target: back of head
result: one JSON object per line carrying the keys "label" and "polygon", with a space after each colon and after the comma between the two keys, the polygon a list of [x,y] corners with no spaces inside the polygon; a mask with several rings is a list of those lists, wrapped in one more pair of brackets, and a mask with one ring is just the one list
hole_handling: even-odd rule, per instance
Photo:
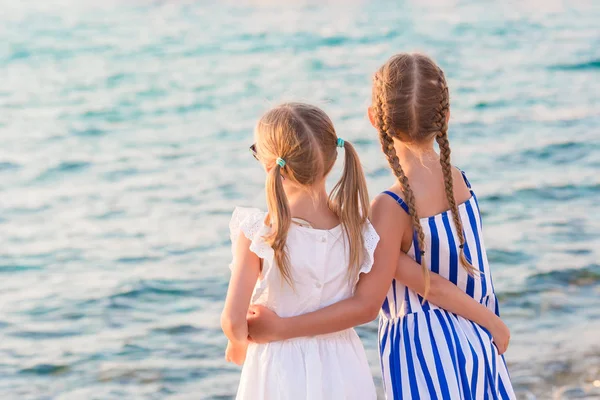
{"label": "back of head", "polygon": [[392,137],[407,143],[420,143],[428,141],[438,135],[445,134],[447,130],[447,119],[449,111],[449,93],[444,74],[431,58],[420,54],[402,53],[394,56],[377,71],[374,77],[373,96],[373,106],[377,109],[377,114],[381,119],[387,133]]}
{"label": "back of head", "polygon": [[343,176],[330,194],[330,207],[338,216],[349,238],[350,259],[352,268],[358,270],[363,247],[362,238],[362,229],[368,214],[368,195],[364,175],[356,152],[351,144],[338,138],[331,119],[318,107],[302,103],[285,103],[269,111],[261,118],[256,127],[256,146],[259,159],[263,162],[269,171],[266,184],[266,192],[269,223],[272,227],[271,234],[265,238],[275,251],[275,260],[284,278],[292,285],[289,262],[285,248],[285,244],[292,217],[283,185],[282,178],[287,182],[311,192],[315,185],[322,183],[334,166],[337,156],[337,147],[344,147],[346,154]]}
{"label": "back of head", "polygon": [[285,103],[268,111],[259,121],[256,128],[257,150],[262,161],[268,166],[270,160],[274,165],[277,158],[282,158],[286,163],[285,170],[287,178],[302,186],[309,187],[324,177],[332,169],[336,156],[336,134],[333,124],[327,115],[317,107],[301,103]]}
{"label": "back of head", "polygon": [[[392,57],[375,73],[372,96],[372,109],[379,132],[382,149],[402,188],[418,238],[419,251],[424,255],[425,238],[418,216],[415,204],[415,199],[408,180],[401,166],[394,147],[394,139],[407,144],[419,144],[428,142],[435,138],[440,148],[440,162],[444,176],[444,182],[447,200],[449,204],[460,241],[460,259],[463,266],[469,273],[474,273],[475,269],[465,256],[463,249],[465,241],[462,224],[454,196],[452,167],[450,160],[450,148],[448,139],[449,93],[444,73],[431,58],[421,54],[400,53]],[[421,262],[424,273],[429,273],[421,256]]]}

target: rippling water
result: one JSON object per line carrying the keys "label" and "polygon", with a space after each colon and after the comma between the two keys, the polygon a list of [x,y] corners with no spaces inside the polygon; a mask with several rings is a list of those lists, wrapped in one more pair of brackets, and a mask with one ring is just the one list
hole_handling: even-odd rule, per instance
{"label": "rippling water", "polygon": [[[0,1],[0,384],[1,399],[229,399],[234,394],[240,370],[222,361],[225,341],[218,324],[228,277],[229,248],[227,224],[234,205],[263,206],[263,173],[247,151],[256,118],[275,102],[294,99],[320,104],[333,118],[340,135],[358,145],[373,196],[393,182],[364,113],[370,98],[370,74],[394,52],[417,49],[433,55],[447,72],[452,96],[451,136],[454,162],[467,171],[477,190],[484,215],[485,236],[505,319],[512,329],[513,339],[507,357],[516,389],[522,399],[600,397],[600,162],[600,7],[598,1],[543,1],[499,2],[473,1],[286,2],[285,6],[263,1],[229,3],[145,1]],[[359,328],[377,378],[376,324]]]}

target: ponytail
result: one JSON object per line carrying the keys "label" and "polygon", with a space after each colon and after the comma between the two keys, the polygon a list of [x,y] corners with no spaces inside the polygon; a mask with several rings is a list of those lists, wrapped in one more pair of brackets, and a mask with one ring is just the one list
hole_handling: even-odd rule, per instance
{"label": "ponytail", "polygon": [[274,249],[274,258],[282,276],[291,286],[293,286],[288,255],[285,249],[287,234],[292,220],[288,200],[283,187],[281,170],[285,167],[276,163],[267,176],[266,185],[266,197],[268,209],[267,219],[266,223],[271,226],[271,233],[265,236],[265,240]]}
{"label": "ponytail", "polygon": [[357,153],[353,146],[349,142],[338,139],[338,144],[345,149],[345,156],[343,172],[342,176],[336,184],[329,195],[330,207],[338,216],[345,232],[349,239],[349,256],[350,264],[349,272],[350,276],[357,276],[361,267],[364,246],[363,229],[368,217],[369,211],[369,199],[367,186],[363,170]]}

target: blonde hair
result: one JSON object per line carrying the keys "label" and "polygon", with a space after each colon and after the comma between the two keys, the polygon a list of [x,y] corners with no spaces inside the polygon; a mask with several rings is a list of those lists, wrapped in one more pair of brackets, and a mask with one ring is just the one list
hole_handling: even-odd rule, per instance
{"label": "blonde hair", "polygon": [[[285,179],[307,189],[320,182],[329,174],[336,160],[338,139],[332,122],[324,111],[314,106],[301,103],[285,103],[267,112],[259,121],[256,128],[256,147],[259,159],[268,166],[272,166],[266,180],[266,194],[268,210],[267,223],[271,225],[271,231],[265,238],[274,250],[276,263],[283,277],[289,284],[293,285],[288,256],[285,248],[288,231],[292,222],[292,217],[282,181],[283,173]],[[342,176],[329,195],[329,207],[337,215],[348,238],[350,255],[349,276],[357,276],[360,268],[364,246],[362,231],[368,217],[369,207],[369,200],[365,177],[357,154],[351,143],[344,141],[345,158]],[[286,160],[283,168],[275,161],[279,158]]]}
{"label": "blonde hair", "polygon": [[454,196],[452,167],[450,160],[450,149],[447,131],[447,121],[449,109],[449,91],[443,71],[426,55],[401,53],[392,57],[375,73],[372,96],[373,100],[372,108],[379,132],[382,149],[401,186],[416,233],[421,259],[422,270],[426,277],[425,298],[429,287],[429,272],[424,259],[425,239],[416,208],[414,195],[411,189],[408,179],[401,166],[394,147],[394,139],[410,144],[426,142],[435,138],[440,148],[440,163],[443,171],[445,191],[459,239],[460,261],[464,269],[473,276],[477,272],[464,253],[465,240],[462,222]]}

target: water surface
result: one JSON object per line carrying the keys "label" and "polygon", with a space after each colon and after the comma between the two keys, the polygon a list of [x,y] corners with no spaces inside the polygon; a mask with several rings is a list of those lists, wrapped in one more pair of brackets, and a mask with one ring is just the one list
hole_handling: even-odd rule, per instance
{"label": "water surface", "polygon": [[[507,357],[515,387],[522,399],[573,398],[600,396],[592,382],[600,379],[600,201],[600,30],[600,6],[594,1],[561,2],[391,1],[338,3],[317,2],[228,2],[106,1],[98,3],[69,0],[1,2],[0,25],[0,281],[0,398],[7,399],[227,399],[234,395],[240,369],[223,361],[225,339],[219,329],[219,315],[226,290],[229,258],[228,221],[235,205],[264,207],[263,172],[247,151],[255,121],[267,108],[283,100],[308,101],[320,105],[332,116],[340,136],[357,144],[373,195],[385,189],[393,180],[366,116],[372,72],[394,52],[419,49],[433,56],[446,71],[452,96],[450,132],[454,163],[466,170],[477,192],[483,212],[486,242],[504,315],[514,335]],[[376,344],[376,323],[360,327],[375,377],[380,383]]]}

